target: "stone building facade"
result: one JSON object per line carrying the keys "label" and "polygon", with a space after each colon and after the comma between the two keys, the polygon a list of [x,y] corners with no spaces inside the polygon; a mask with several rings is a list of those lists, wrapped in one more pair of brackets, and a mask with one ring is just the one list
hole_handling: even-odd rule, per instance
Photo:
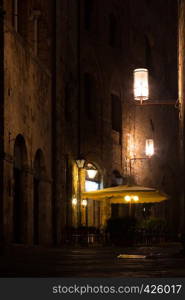
{"label": "stone building facade", "polygon": [[[82,156],[86,159],[86,163],[91,162],[96,166],[99,172],[100,187],[109,187],[118,183],[126,184],[131,180],[137,184],[155,187],[166,192],[170,195],[170,201],[163,206],[156,207],[156,214],[167,217],[174,233],[179,230],[179,176],[178,143],[174,142],[178,137],[177,78],[177,1],[169,1],[164,3],[156,1],[124,1],[83,1],[78,4],[73,1],[59,1],[58,11],[64,11],[58,16],[58,20],[63,20],[62,33],[62,41],[58,41],[57,49],[63,62],[63,68],[58,64],[57,78],[63,78],[63,93],[60,84],[58,84],[58,101],[63,104],[58,111],[58,115],[64,113],[63,128],[60,120],[58,129],[63,141],[58,147],[58,162],[62,152],[65,163],[61,164],[61,168],[58,172],[58,179],[62,174],[62,169],[66,166],[68,170],[66,179],[68,190],[63,186],[63,194],[66,198],[63,203],[68,212],[62,221],[62,213],[60,223],[66,224],[65,217],[71,225],[75,208],[71,206],[71,199],[78,198],[78,173],[76,167],[76,159]],[[150,105],[136,106],[133,100],[133,70],[138,67],[145,67],[149,69],[150,75]],[[149,160],[132,161],[130,171],[130,159],[144,156],[145,140],[150,138],[154,139],[155,149],[155,155]],[[123,215],[125,209],[117,206],[114,210],[116,215]],[[85,188],[85,174],[83,170],[81,190]],[[58,198],[57,202],[60,207],[62,202]],[[89,201],[89,211],[93,204]],[[98,211],[94,208],[95,214],[98,215]],[[169,21],[173,18],[174,22]],[[169,42],[173,39],[173,43]]]}
{"label": "stone building facade", "polygon": [[39,244],[46,244],[51,243],[51,187],[52,177],[51,170],[52,156],[51,152],[52,136],[51,93],[51,13],[51,1],[18,1],[4,1],[4,8],[5,12],[4,21],[4,168],[3,172],[4,180],[4,201],[3,205],[4,219],[4,234],[6,241],[18,243]]}
{"label": "stone building facade", "polygon": [[[95,179],[89,181],[98,188],[131,183],[155,187],[168,193],[171,197],[169,204],[156,208],[156,215],[167,214],[175,232],[179,231],[178,178],[178,146],[174,141],[178,136],[178,111],[175,107],[177,96],[177,6],[174,0],[163,1],[145,0],[100,0],[66,0],[46,1],[42,0],[10,1],[4,0],[5,15],[4,20],[4,132],[4,147],[3,176],[4,180],[3,209],[4,238],[9,242],[36,244],[61,243],[65,241],[65,228],[79,225],[79,215],[81,225],[86,225],[85,210],[81,204],[80,192],[86,188],[87,174],[86,169],[78,170],[76,159],[85,158],[85,169],[90,163],[99,171]],[[133,69],[144,66],[150,70],[150,101],[155,104],[139,106],[133,101]],[[88,225],[98,227],[105,225],[106,204],[89,201],[87,210],[88,214]],[[150,160],[131,160],[144,155],[145,139],[154,138],[155,154]],[[114,215],[123,215],[127,213],[125,207],[116,206],[111,210]],[[72,199],[77,199],[77,204],[72,203]]]}
{"label": "stone building facade", "polygon": [[132,25],[130,33],[130,44],[131,54],[128,74],[131,66],[133,69],[139,66],[149,69],[149,100],[147,105],[132,107],[132,111],[131,124],[129,130],[129,139],[134,146],[131,152],[131,157],[145,157],[145,139],[154,139],[154,144],[155,152],[151,159],[145,160],[132,160],[131,167],[133,178],[138,184],[150,186],[154,186],[170,195],[170,200],[165,204],[167,208],[156,205],[157,214],[164,210],[166,216],[171,224],[171,230],[177,232],[179,229],[179,217],[180,212],[179,193],[179,186],[180,178],[179,169],[178,118],[179,112],[177,86],[177,1],[141,1],[139,6],[135,1],[129,1],[132,22],[130,22]]}

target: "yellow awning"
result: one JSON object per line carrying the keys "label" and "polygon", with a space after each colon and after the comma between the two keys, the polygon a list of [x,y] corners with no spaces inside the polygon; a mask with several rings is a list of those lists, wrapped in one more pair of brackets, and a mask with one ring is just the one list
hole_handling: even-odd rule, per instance
{"label": "yellow awning", "polygon": [[83,192],[82,194],[82,198],[85,199],[90,199],[99,201],[107,199],[111,200],[110,201],[110,203],[121,204],[128,204],[124,197],[128,195],[129,196],[137,196],[139,197],[138,201],[132,201],[132,203],[154,203],[163,201],[168,199],[167,195],[159,191],[154,188],[145,187],[137,186],[129,186],[124,185],[120,186],[119,186],[107,188],[95,191],[89,192]]}

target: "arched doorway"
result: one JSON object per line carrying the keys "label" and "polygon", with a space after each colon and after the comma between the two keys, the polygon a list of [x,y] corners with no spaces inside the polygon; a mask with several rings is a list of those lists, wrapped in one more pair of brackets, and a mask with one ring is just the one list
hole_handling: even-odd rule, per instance
{"label": "arched doorway", "polygon": [[44,193],[45,193],[43,185],[43,180],[45,176],[46,173],[44,156],[42,150],[38,149],[35,155],[34,164],[34,168],[33,189],[33,244],[37,245],[41,243],[41,233],[44,228],[43,229],[44,219],[44,199],[45,201]]}
{"label": "arched doorway", "polygon": [[13,169],[14,183],[13,206],[13,241],[16,243],[24,243],[26,236],[26,209],[27,187],[27,177],[25,171],[25,167],[27,164],[27,152],[24,138],[22,135],[18,135],[15,141],[14,150],[14,165]]}

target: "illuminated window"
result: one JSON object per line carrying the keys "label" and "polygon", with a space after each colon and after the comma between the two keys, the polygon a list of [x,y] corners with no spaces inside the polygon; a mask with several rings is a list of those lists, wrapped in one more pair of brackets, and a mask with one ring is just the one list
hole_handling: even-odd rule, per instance
{"label": "illuminated window", "polygon": [[98,183],[94,181],[92,181],[86,180],[85,183],[85,189],[87,192],[91,191],[95,191],[99,189],[99,183]]}

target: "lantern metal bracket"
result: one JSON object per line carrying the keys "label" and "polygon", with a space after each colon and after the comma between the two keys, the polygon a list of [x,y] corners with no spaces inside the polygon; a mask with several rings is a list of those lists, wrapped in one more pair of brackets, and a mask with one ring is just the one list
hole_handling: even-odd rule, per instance
{"label": "lantern metal bracket", "polygon": [[151,100],[147,100],[147,102],[147,104],[145,100],[141,99],[140,102],[136,100],[133,101],[138,102],[134,104],[137,106],[145,106],[154,105],[158,106],[156,105],[161,106],[166,105],[170,106],[171,105],[175,107],[173,108],[180,110],[180,103],[178,98],[176,101],[172,100],[174,101],[164,102],[156,102],[158,101],[154,102],[156,101],[152,102],[153,101],[149,102],[148,101],[150,101]]}

